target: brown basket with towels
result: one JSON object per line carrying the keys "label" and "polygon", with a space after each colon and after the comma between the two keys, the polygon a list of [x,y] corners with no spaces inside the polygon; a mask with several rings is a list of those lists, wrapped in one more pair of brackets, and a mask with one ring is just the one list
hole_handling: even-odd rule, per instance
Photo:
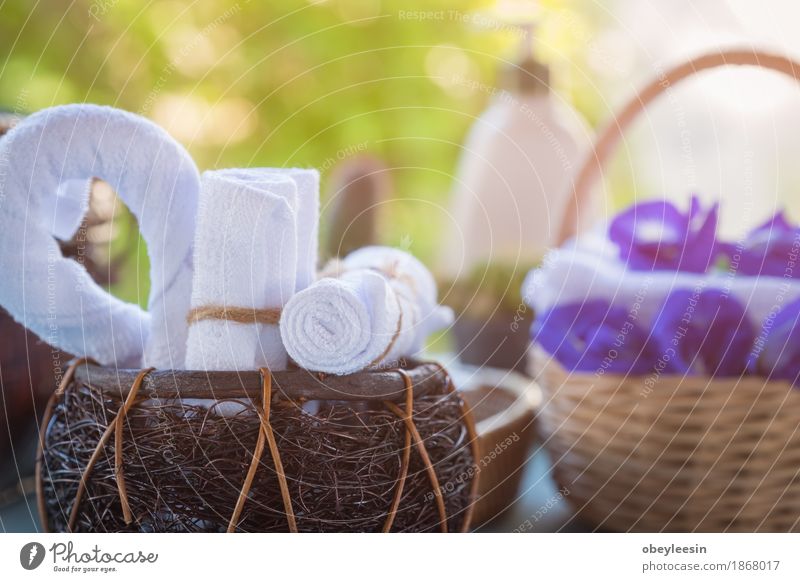
{"label": "brown basket with towels", "polygon": [[[71,363],[46,409],[41,426],[36,478],[42,526],[45,531],[197,532],[466,531],[477,489],[474,467],[478,444],[470,413],[442,366],[405,359],[421,351],[426,336],[447,324],[449,312],[438,304],[434,279],[423,264],[403,250],[369,246],[342,258],[343,273],[321,279],[316,274],[319,213],[319,172],[300,168],[231,168],[201,172],[184,148],[153,122],[120,110],[88,104],[72,104],[42,110],[24,119],[7,138],[9,204],[0,205],[1,243],[10,250],[26,227],[32,234],[23,250],[3,253],[7,284],[0,286],[0,304],[29,329],[66,352],[88,356]],[[83,268],[53,250],[85,213],[86,185],[94,176],[109,181],[136,219],[150,259],[150,291],[146,310],[110,296]],[[55,221],[50,208],[63,202]]]}
{"label": "brown basket with towels", "polygon": [[366,371],[345,376],[329,376],[298,369],[284,371],[220,372],[125,370],[96,366],[82,359],[74,362],[50,402],[42,424],[37,476],[40,517],[44,531],[200,532],[467,531],[477,490],[474,466],[478,454],[472,415],[439,364],[410,362],[402,368]]}

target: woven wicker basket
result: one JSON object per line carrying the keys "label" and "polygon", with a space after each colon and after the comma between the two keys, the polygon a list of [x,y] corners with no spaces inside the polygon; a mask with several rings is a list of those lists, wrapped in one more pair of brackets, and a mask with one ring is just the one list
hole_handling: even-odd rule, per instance
{"label": "woven wicker basket", "polygon": [[[769,382],[762,378],[718,379],[699,377],[661,377],[656,390],[643,391],[643,379],[567,372],[543,351],[533,349],[533,366],[543,391],[543,405],[539,418],[545,445],[553,458],[555,479],[570,492],[568,498],[580,516],[599,528],[623,531],[730,531],[747,532],[800,530],[800,392],[785,382]],[[735,50],[705,55],[673,68],[638,93],[600,135],[579,176],[562,225],[561,243],[576,232],[577,209],[587,197],[591,186],[625,130],[647,104],[680,81],[700,71],[726,65],[754,65],[778,71],[800,80],[800,65],[784,57],[748,50]]]}
{"label": "woven wicker basket", "polygon": [[402,369],[363,372],[347,376],[327,376],[302,370],[246,372],[139,371],[104,368],[79,360],[70,367],[43,418],[37,472],[37,489],[41,521],[44,531],[466,531],[469,527],[478,483],[474,468],[478,445],[472,416],[441,365],[415,362]]}

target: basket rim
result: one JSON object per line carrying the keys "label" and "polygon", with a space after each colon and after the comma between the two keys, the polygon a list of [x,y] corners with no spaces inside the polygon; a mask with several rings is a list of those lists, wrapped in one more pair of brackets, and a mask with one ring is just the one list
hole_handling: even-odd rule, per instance
{"label": "basket rim", "polygon": [[[341,376],[297,368],[271,372],[274,394],[289,400],[385,401],[402,402],[406,392],[405,381],[399,370],[404,370],[411,379],[415,398],[427,394],[437,387],[449,383],[449,375],[443,366],[437,362],[408,359],[400,362],[400,366],[390,368],[366,370]],[[260,398],[262,389],[262,377],[260,371],[153,370],[143,380],[141,392],[153,398],[198,398],[203,399]],[[82,361],[76,368],[73,381],[83,383],[92,388],[121,397],[126,397],[141,370],[108,367]]]}
{"label": "basket rim", "polygon": [[[531,347],[533,362],[536,367],[537,379],[542,374],[548,372],[555,372],[564,377],[564,381],[558,390],[562,389],[569,384],[569,380],[593,377],[597,379],[596,387],[600,387],[605,384],[621,387],[628,385],[634,385],[638,388],[641,384],[643,379],[656,378],[658,384],[682,387],[686,389],[693,387],[709,388],[716,386],[724,386],[733,387],[737,390],[754,390],[763,394],[766,389],[776,389],[782,391],[798,390],[790,381],[781,379],[773,379],[766,377],[744,373],[736,376],[717,377],[705,375],[689,375],[670,373],[626,374],[617,374],[605,373],[599,376],[594,372],[581,370],[573,371],[567,370],[557,359],[538,344],[534,343]],[[538,382],[542,388],[547,389],[546,383]]]}
{"label": "basket rim", "polygon": [[[508,407],[493,414],[476,421],[476,429],[479,435],[494,438],[496,433],[503,433],[510,426],[525,418],[534,416],[542,402],[542,389],[536,381],[517,372],[490,368],[484,368],[471,380],[469,384],[460,388],[463,397],[470,402],[474,413],[484,401],[490,401],[498,398],[498,393],[503,393],[509,397],[513,397],[513,401]],[[473,402],[469,398],[476,393],[482,393],[480,398]]]}

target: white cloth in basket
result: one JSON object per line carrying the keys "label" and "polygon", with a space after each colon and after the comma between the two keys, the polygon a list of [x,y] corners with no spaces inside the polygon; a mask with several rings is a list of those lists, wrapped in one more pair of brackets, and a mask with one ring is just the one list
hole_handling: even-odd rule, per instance
{"label": "white cloth in basket", "polygon": [[[195,273],[191,308],[216,307],[251,310],[255,317],[256,310],[281,308],[294,293],[297,259],[297,243],[295,226],[297,203],[297,187],[290,177],[277,175],[269,169],[257,170],[230,169],[203,173],[195,249]],[[253,370],[263,365],[275,370],[285,370],[287,359],[276,324],[244,323],[221,319],[196,320],[191,326],[186,357],[186,368],[202,370]]]}
{"label": "white cloth in basket", "polygon": [[293,168],[278,168],[274,171],[279,175],[287,176],[294,180],[297,188],[297,257],[296,292],[305,289],[316,279],[318,263],[318,249],[320,202],[319,185],[320,179],[319,172],[315,169]]}
{"label": "white cloth in basket", "polygon": [[727,291],[743,305],[750,321],[757,329],[769,317],[773,317],[782,306],[800,298],[800,281],[771,276],[745,276],[724,272],[701,274],[685,272],[628,270],[616,256],[613,244],[597,233],[591,233],[569,242],[562,247],[549,252],[540,268],[530,272],[523,286],[523,299],[538,313],[543,313],[555,306],[582,302],[588,299],[602,299],[621,307],[636,311],[637,318],[645,328],[652,324],[659,312],[666,297],[674,290],[683,289],[693,290],[718,289]]}
{"label": "white cloth in basket", "polygon": [[[237,169],[203,172],[195,247],[195,273],[191,304],[193,309],[212,306],[250,310],[255,315],[256,310],[281,308],[295,291],[297,262],[296,214],[298,203],[295,181],[268,168],[243,170]],[[207,319],[194,322],[190,327],[186,361],[186,368],[206,370],[252,370],[262,366],[275,370],[286,369],[287,356],[276,324],[244,323],[221,319]]]}
{"label": "white cloth in basket", "polygon": [[366,247],[347,256],[340,264],[338,277],[324,277],[297,294],[286,304],[281,321],[281,334],[287,350],[296,363],[307,369],[345,375],[369,367],[395,362],[401,357],[415,355],[422,347],[428,334],[449,324],[453,317],[452,311],[437,304],[435,283],[429,271],[416,259],[408,253],[388,247]]}
{"label": "white cloth in basket", "polygon": [[315,169],[293,168],[255,168],[253,169],[229,169],[225,171],[227,176],[239,176],[245,179],[252,180],[283,178],[289,178],[295,183],[296,191],[296,210],[295,214],[297,246],[297,261],[295,291],[303,290],[316,279],[318,258],[319,202],[319,172]]}

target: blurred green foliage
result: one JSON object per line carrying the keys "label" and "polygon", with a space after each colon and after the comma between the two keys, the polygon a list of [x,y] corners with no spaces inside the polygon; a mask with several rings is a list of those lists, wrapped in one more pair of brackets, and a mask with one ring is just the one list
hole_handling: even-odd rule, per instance
{"label": "blurred green foliage", "polygon": [[[22,112],[70,102],[97,102],[141,113],[165,127],[189,149],[201,169],[236,166],[313,166],[322,169],[324,179],[336,162],[363,151],[383,157],[391,168],[396,196],[386,206],[384,243],[401,244],[425,260],[434,259],[460,145],[469,127],[489,99],[488,91],[468,88],[462,80],[471,78],[492,87],[499,65],[512,58],[521,36],[512,24],[528,19],[530,10],[481,0],[396,0],[283,1],[279,2],[84,0],[38,3],[15,0],[2,3],[0,23],[0,106]],[[540,1],[535,48],[554,67],[554,86],[594,122],[601,114],[599,96],[584,67],[587,40],[602,17],[602,10],[583,0]],[[147,260],[143,244],[130,244],[116,293],[131,301],[146,302]]]}

